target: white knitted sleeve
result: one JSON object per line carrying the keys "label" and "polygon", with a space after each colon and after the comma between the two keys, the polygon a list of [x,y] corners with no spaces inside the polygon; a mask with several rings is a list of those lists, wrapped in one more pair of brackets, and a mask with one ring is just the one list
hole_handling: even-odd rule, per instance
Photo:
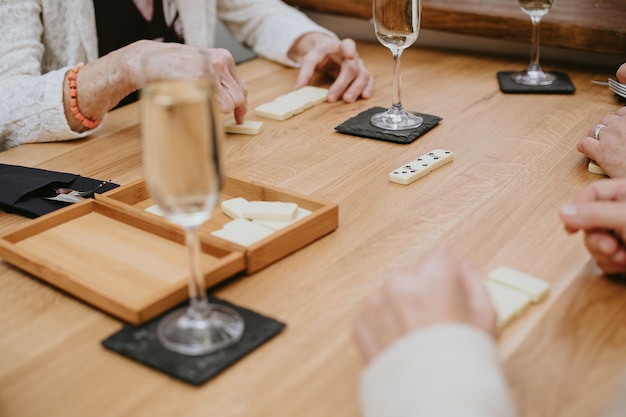
{"label": "white knitted sleeve", "polygon": [[450,323],[432,326],[415,332],[401,339],[381,354],[364,370],[361,380],[360,391],[363,414],[367,417],[515,417],[515,411],[499,363],[496,346],[484,332],[466,325]]}
{"label": "white knitted sleeve", "polygon": [[288,58],[287,53],[295,41],[304,34],[311,32],[321,32],[337,38],[334,33],[316,24],[304,14],[279,0],[232,0],[218,2],[218,16],[225,23],[236,39],[250,47],[258,54],[268,59],[290,66],[298,66],[298,64]]}
{"label": "white knitted sleeve", "polygon": [[86,136],[89,132],[79,134],[71,130],[67,123],[63,106],[63,80],[68,67],[42,74],[42,61],[44,50],[42,39],[43,31],[40,2],[28,0],[2,0],[0,6],[0,79],[0,150],[11,148],[22,143],[64,140]]}

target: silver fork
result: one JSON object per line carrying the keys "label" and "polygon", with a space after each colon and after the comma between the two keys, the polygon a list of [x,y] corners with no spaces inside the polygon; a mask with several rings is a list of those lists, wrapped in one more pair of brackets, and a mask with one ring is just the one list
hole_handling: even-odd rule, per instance
{"label": "silver fork", "polygon": [[609,78],[608,81],[608,85],[610,90],[616,94],[624,98],[626,98],[626,84],[619,83],[618,81]]}

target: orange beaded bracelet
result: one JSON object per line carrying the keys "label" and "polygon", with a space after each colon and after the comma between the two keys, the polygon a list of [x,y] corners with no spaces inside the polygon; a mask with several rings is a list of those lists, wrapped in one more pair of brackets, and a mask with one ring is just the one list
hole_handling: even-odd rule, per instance
{"label": "orange beaded bracelet", "polygon": [[67,76],[69,88],[70,102],[70,109],[75,119],[83,126],[88,129],[94,129],[99,126],[101,120],[91,120],[84,116],[80,111],[78,107],[77,94],[77,75],[80,70],[85,64],[81,63],[69,70]]}

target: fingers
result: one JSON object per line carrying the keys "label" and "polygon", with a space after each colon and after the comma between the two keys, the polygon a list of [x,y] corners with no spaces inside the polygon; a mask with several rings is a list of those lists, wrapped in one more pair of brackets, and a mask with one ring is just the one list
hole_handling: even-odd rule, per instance
{"label": "fingers", "polygon": [[340,42],[341,53],[345,59],[350,60],[356,59],[358,56],[356,45],[353,40],[349,38],[342,39]]}
{"label": "fingers", "polygon": [[613,178],[618,177],[626,177],[626,108],[621,108],[613,114],[604,116],[598,123],[590,127],[587,136],[583,138],[578,142],[577,147],[579,151],[595,161],[604,171],[609,176]]}
{"label": "fingers", "polygon": [[578,204],[569,204],[562,206],[559,213],[562,220],[568,230],[590,230],[597,229],[626,230],[626,202],[616,202],[599,201],[595,202]]}
{"label": "fingers", "polygon": [[577,146],[577,150],[593,160],[597,159],[600,152],[600,142],[591,136],[588,136],[583,138],[578,142]]}
{"label": "fingers", "polygon": [[325,51],[319,48],[313,48],[310,52],[306,54],[302,60],[300,70],[297,79],[296,84],[293,88],[297,89],[309,84],[312,78],[318,67],[325,59],[326,55]]}
{"label": "fingers", "polygon": [[476,325],[490,335],[495,336],[496,332],[497,315],[490,296],[484,283],[484,278],[474,269],[470,263],[466,261],[459,262],[459,271],[470,305],[470,309],[474,316],[474,321]]}
{"label": "fingers", "polygon": [[342,98],[344,102],[351,103],[355,101],[360,97],[367,99],[371,97],[374,89],[374,77],[369,74],[362,62],[360,58],[342,62],[340,71],[335,81],[330,87],[328,97],[329,101],[336,101]]}
{"label": "fingers", "polygon": [[234,60],[230,52],[224,49],[213,49],[209,51],[210,61],[210,71],[214,86],[216,98],[222,112],[226,114],[233,113],[236,121],[242,123],[247,110],[247,96],[248,92],[246,84],[240,76],[236,68]]}
{"label": "fingers", "polygon": [[374,85],[374,78],[370,75],[358,54],[356,49],[356,45],[352,39],[347,38],[342,40],[339,44],[340,48],[339,54],[336,58],[336,62],[340,62],[340,69],[335,81],[331,86],[329,90],[329,101],[335,101],[341,98],[347,103],[351,103],[355,101],[360,97],[366,99],[372,96]]}
{"label": "fingers", "polygon": [[300,71],[294,88],[300,88],[308,84],[316,71],[323,71],[336,79],[329,89],[327,101],[334,102],[340,99],[347,103],[354,102],[360,97],[367,99],[372,96],[374,88],[374,77],[370,75],[363,62],[357,52],[356,45],[352,39],[344,39],[339,41],[330,38],[327,42],[320,42],[306,54],[302,60]]}
{"label": "fingers", "polygon": [[595,181],[584,189],[574,200],[575,203],[589,202],[594,201],[626,201],[626,179],[622,178],[617,178],[615,179],[604,179]]}
{"label": "fingers", "polygon": [[358,318],[355,323],[354,330],[354,338],[362,353],[365,358],[366,362],[370,362],[376,355],[384,349],[384,345],[379,344],[377,339],[373,333],[373,329],[372,324],[373,320],[365,318],[365,315],[370,315],[370,309],[366,309],[364,315]]}
{"label": "fingers", "polygon": [[626,273],[626,250],[621,239],[611,232],[605,231],[594,231],[585,233],[585,245],[597,264],[605,273],[610,274]]}

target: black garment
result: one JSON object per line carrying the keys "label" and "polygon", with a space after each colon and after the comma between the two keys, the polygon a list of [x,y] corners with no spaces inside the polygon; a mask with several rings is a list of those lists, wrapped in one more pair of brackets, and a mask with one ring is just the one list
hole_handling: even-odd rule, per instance
{"label": "black garment", "polygon": [[[174,26],[179,17],[177,12],[173,22],[168,26],[165,19],[163,8],[163,0],[154,0],[154,10],[152,20],[147,22],[132,0],[94,0],[99,56],[101,57],[112,51],[119,49],[136,41],[144,39],[183,43],[184,39],[175,31]],[[119,103],[118,107],[136,101],[138,97],[138,93],[132,93]]]}

